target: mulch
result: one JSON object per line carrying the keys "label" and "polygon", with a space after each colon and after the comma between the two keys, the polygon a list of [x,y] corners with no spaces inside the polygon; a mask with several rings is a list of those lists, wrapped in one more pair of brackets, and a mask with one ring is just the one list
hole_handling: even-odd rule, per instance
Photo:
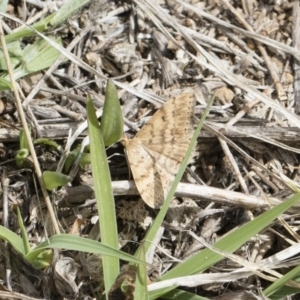
{"label": "mulch", "polygon": [[[191,231],[211,244],[233,229],[248,221],[294,194],[291,186],[299,187],[300,79],[299,61],[300,57],[300,5],[298,1],[195,1],[191,0],[127,1],[110,1],[102,0],[89,3],[68,17],[67,21],[54,28],[50,27],[43,33],[49,37],[62,38],[62,45],[97,72],[92,73],[80,62],[67,60],[52,65],[49,69],[26,75],[18,80],[23,107],[33,138],[47,138],[56,142],[61,147],[55,148],[45,144],[36,145],[35,150],[42,170],[57,170],[65,158],[63,154],[75,149],[87,135],[86,118],[86,96],[91,94],[95,107],[101,116],[107,79],[113,79],[117,87],[123,112],[126,134],[132,138],[163,103],[172,97],[180,94],[186,88],[193,88],[196,98],[195,117],[200,118],[211,95],[215,93],[216,97],[198,141],[191,161],[179,186],[163,225],[165,229],[148,272],[149,280],[154,281],[164,272],[181,260],[191,257],[205,247],[187,232]],[[19,138],[21,129],[20,116],[12,92],[2,91],[0,102],[0,169],[2,180],[2,196],[8,199],[8,217],[1,201],[0,222],[6,222],[10,230],[19,233],[16,210],[19,206],[32,245],[37,244],[54,233],[40,188],[35,178],[30,158],[26,167],[18,168],[14,159],[20,146]],[[69,252],[56,253],[61,269],[72,267],[73,278],[69,281],[54,266],[47,271],[51,289],[45,292],[45,280],[11,250],[12,258],[24,266],[21,271],[13,270],[11,279],[13,293],[7,292],[4,243],[1,243],[0,286],[5,292],[0,299],[23,299],[42,298],[49,294],[51,299],[93,299],[104,292],[98,255]],[[133,254],[157,213],[141,200],[130,174],[123,147],[119,142],[107,149],[116,206],[121,250]],[[71,170],[73,180],[70,186],[62,188],[51,196],[61,228],[67,233],[95,239],[99,238],[96,207],[90,166]],[[284,249],[295,239],[279,222],[238,250],[238,255],[256,262]],[[251,277],[237,282],[200,285],[186,290],[202,296],[219,299],[256,299],[260,284],[264,287],[267,283]],[[7,13],[25,21],[35,17],[44,18],[56,10],[50,5],[42,7],[38,1],[27,1],[26,7],[15,1],[9,1]],[[235,262],[225,258],[209,272],[226,272],[241,267]],[[296,208],[283,215],[287,226],[297,232],[298,212]],[[21,25],[3,17],[5,34]],[[37,37],[21,39],[22,47],[34,43]]]}

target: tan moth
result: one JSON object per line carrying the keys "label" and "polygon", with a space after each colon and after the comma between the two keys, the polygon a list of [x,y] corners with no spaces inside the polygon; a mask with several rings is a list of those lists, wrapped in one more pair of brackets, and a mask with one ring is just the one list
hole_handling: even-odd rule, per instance
{"label": "tan moth", "polygon": [[133,139],[124,138],[120,141],[125,146],[127,156],[136,186],[144,202],[153,208],[159,208],[163,203],[176,176],[182,161],[185,156],[193,134],[193,117],[195,102],[194,92],[186,91],[180,95],[169,100],[164,104],[142,128]]}

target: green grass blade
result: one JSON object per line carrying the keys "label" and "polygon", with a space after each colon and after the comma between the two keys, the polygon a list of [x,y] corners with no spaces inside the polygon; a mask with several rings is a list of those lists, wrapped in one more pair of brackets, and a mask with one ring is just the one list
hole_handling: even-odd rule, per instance
{"label": "green grass blade", "polygon": [[[60,55],[60,52],[55,49],[45,41],[43,40],[42,44],[43,46],[39,51],[36,56],[30,58],[26,57],[26,61],[24,65],[24,70],[29,74],[45,69],[51,66],[56,60]],[[54,40],[59,44],[62,45],[62,43],[61,39]],[[35,44],[31,45],[35,47]]]}
{"label": "green grass blade", "polygon": [[[94,182],[95,193],[98,209],[101,238],[102,243],[115,249],[118,249],[118,239],[116,219],[115,204],[112,189],[110,173],[107,160],[104,143],[92,101],[88,96],[87,106],[88,126],[90,141],[90,147],[92,166],[92,171]],[[117,257],[107,256],[103,256],[103,267],[105,288],[107,293],[113,284],[119,272],[119,260]]]}
{"label": "green grass blade", "polygon": [[[23,54],[22,63],[14,71],[14,75],[16,80],[29,74],[31,74],[47,68],[51,66],[56,60],[60,56],[60,52],[52,47],[47,41],[41,39],[31,45],[28,45],[24,50]],[[58,38],[55,42],[61,46],[61,40]],[[8,78],[8,74],[6,77]]]}
{"label": "green grass blade", "polygon": [[[22,38],[31,36],[35,35],[35,32],[30,29],[26,28],[25,28],[18,31],[12,33],[5,36],[5,39],[7,43],[17,40],[19,40]],[[38,31],[43,31],[47,29],[49,24],[49,23],[55,15],[56,14],[52,14],[44,18],[40,21],[34,24],[32,27],[33,28]]]}
{"label": "green grass blade", "polygon": [[[299,278],[300,270],[300,266],[298,266],[294,268],[282,277],[277,280],[273,283],[266,289],[263,291],[266,296],[272,298],[273,298],[272,295],[276,293],[283,293],[279,291],[288,281],[292,280],[296,277],[298,276]],[[291,294],[298,293],[299,293],[299,289],[298,289],[291,287],[286,286],[284,290],[285,290],[286,294],[282,297],[285,297]]]}
{"label": "green grass blade", "polygon": [[[137,268],[137,273],[136,277],[135,286],[134,299],[139,300],[147,300],[149,299],[148,295],[147,282],[147,272],[146,267],[147,266],[139,264]],[[140,257],[143,261],[145,258],[145,254],[146,254],[143,250],[144,250],[142,247],[142,250],[140,253]]]}
{"label": "green grass blade", "polygon": [[[24,149],[29,150],[28,140],[27,142],[27,140],[23,129],[20,130],[19,141],[20,149]],[[31,131],[30,128],[29,130]]]}
{"label": "green grass blade", "polygon": [[19,208],[17,208],[18,223],[20,228],[21,233],[24,247],[25,253],[26,254],[27,254],[31,251],[30,246],[26,229],[24,225],[23,221]]}
{"label": "green grass blade", "polygon": [[[263,213],[252,221],[245,224],[230,234],[224,237],[212,246],[226,252],[234,252],[242,245],[270,224],[275,219],[300,200],[300,193],[296,194],[296,195],[273,208]],[[205,249],[196,255],[175,267],[175,268],[163,275],[159,280],[163,280],[200,273],[212,266],[223,258],[222,256],[208,249]],[[175,288],[171,287],[169,288],[163,289],[156,291],[150,293],[150,299],[156,299],[157,296]]]}
{"label": "green grass blade", "polygon": [[3,78],[0,78],[0,91],[9,90],[13,90],[12,84],[7,80]]}
{"label": "green grass blade", "polygon": [[[116,258],[133,263],[138,264],[146,264],[145,262],[138,259],[133,256],[119,250],[112,248],[97,241],[81,237],[68,234],[61,234],[52,236],[44,242],[40,244],[29,253],[26,257],[29,261],[33,261],[36,256],[44,249],[65,249],[84,252],[90,253],[99,254]],[[0,235],[1,233],[1,227],[0,229]]]}
{"label": "green grass blade", "polygon": [[6,241],[20,253],[24,255],[25,255],[26,252],[24,247],[23,240],[16,234],[10,230],[0,225],[0,238]]}
{"label": "green grass blade", "polygon": [[[83,6],[91,0],[70,0],[62,6],[58,11],[44,18],[40,21],[31,26],[31,27],[40,32],[45,31],[48,27],[49,25],[54,26],[59,25],[60,23],[65,21],[69,16],[77,11]],[[19,40],[22,38],[32,36],[36,34],[31,30],[27,28],[22,29],[7,35],[5,38],[7,42],[8,43],[15,40]]]}
{"label": "green grass blade", "polygon": [[[15,41],[7,44],[7,49],[9,54],[10,60],[10,65],[14,68],[21,63],[23,56],[23,49],[22,49],[19,41]],[[4,50],[0,49],[0,70],[6,70],[7,72],[7,66],[3,51]]]}
{"label": "green grass blade", "polygon": [[56,26],[60,24],[66,20],[79,9],[86,4],[92,0],[70,0],[65,2],[55,14],[53,18],[50,23],[52,26]]}
{"label": "green grass blade", "polygon": [[105,146],[109,146],[113,144],[118,141],[121,137],[123,133],[123,129],[124,125],[122,112],[119,101],[116,87],[112,81],[108,81],[107,84],[102,118],[100,127],[105,145]]}
{"label": "green grass blade", "polygon": [[176,289],[163,296],[160,298],[164,299],[175,300],[173,299],[180,300],[209,300],[208,298],[202,297],[198,295],[193,294],[189,292],[178,290]]}

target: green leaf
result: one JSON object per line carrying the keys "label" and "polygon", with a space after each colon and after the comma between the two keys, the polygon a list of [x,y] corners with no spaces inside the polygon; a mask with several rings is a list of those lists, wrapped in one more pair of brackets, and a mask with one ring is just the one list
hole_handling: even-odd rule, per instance
{"label": "green leaf", "polygon": [[[91,161],[94,184],[95,195],[98,207],[99,221],[101,240],[102,243],[115,249],[118,249],[118,236],[116,220],[116,215],[114,198],[112,190],[111,179],[106,155],[104,142],[102,136],[91,98],[88,96],[87,105],[88,127],[90,142]],[[119,260],[114,257],[103,256],[103,264],[104,280],[106,293],[109,291],[119,273]]]}
{"label": "green leaf", "polygon": [[[62,6],[58,11],[46,17],[41,19],[42,20],[38,22],[31,26],[34,29],[40,32],[42,32],[48,29],[49,24],[52,26],[56,26],[65,21],[69,16],[77,11],[86,4],[92,0],[70,0]],[[10,34],[5,37],[7,43],[8,43],[15,40],[20,40],[21,38],[33,36],[35,35],[35,32],[28,28],[24,28],[22,29],[17,31]]]}
{"label": "green leaf", "polygon": [[[296,267],[292,269],[287,273],[283,276],[274,282],[266,289],[263,292],[266,296],[272,299],[281,299],[293,294],[298,293],[300,292],[300,290],[294,287],[286,286],[284,285],[286,284],[291,280],[295,280],[296,282],[300,282],[299,273],[300,275],[300,266],[296,266]],[[278,298],[279,295],[282,298]]]}
{"label": "green leaf", "polygon": [[[42,44],[37,55],[28,59],[24,65],[24,69],[26,69],[28,73],[29,74],[45,69],[51,66],[56,60],[59,56],[61,52],[58,51],[50,45],[45,41],[41,39],[42,43]],[[57,43],[61,45],[61,40],[60,38],[54,41],[58,42]]]}
{"label": "green leaf", "polygon": [[56,149],[59,149],[60,147],[61,146],[54,141],[47,138],[39,138],[34,141],[35,146],[37,144],[42,144],[47,145]]}
{"label": "green leaf", "polygon": [[[250,239],[265,228],[279,216],[295,204],[300,200],[300,192],[294,196],[260,215],[253,220],[245,224],[236,230],[221,239],[212,246],[226,252],[232,253],[235,251]],[[165,280],[188,275],[201,273],[221,260],[223,256],[214,252],[210,249],[206,249],[193,256],[163,275],[159,280]],[[150,293],[151,297],[150,299],[155,299],[158,297],[175,288],[175,286],[154,291]]]}
{"label": "green leaf", "polygon": [[19,141],[20,145],[20,149],[17,153],[16,158],[16,163],[19,168],[25,167],[24,166],[24,164],[26,160],[29,155],[29,147],[27,139],[23,129],[20,132],[20,136]]}
{"label": "green leaf", "polygon": [[[14,68],[21,63],[23,55],[23,51],[20,45],[20,43],[19,41],[15,41],[7,44],[7,48],[9,55],[10,59],[10,63],[13,68]],[[3,52],[0,48],[0,69],[3,70],[7,70],[7,67]]]}
{"label": "green leaf", "polygon": [[27,149],[20,149],[17,153],[15,160],[16,158],[16,163],[19,168],[25,167],[24,166],[24,164],[26,160],[29,155],[29,150]]}
{"label": "green leaf", "polygon": [[80,152],[80,147],[81,146],[77,147],[71,151],[67,157],[64,165],[64,169],[65,173],[69,173],[69,171],[79,154]]}
{"label": "green leaf", "polygon": [[105,99],[103,110],[103,113],[101,121],[101,126],[100,126],[105,146],[109,146],[118,141],[121,137],[123,133],[123,129],[124,127],[122,111],[121,109],[116,87],[112,81],[108,81],[106,90]]}
{"label": "green leaf", "polygon": [[[6,42],[9,43],[12,41],[19,40],[22,38],[31,36],[35,35],[35,32],[28,28],[23,28],[25,29],[22,29],[7,35],[6,37],[5,35]],[[52,14],[47,17],[43,18],[43,19],[32,26],[34,29],[41,32],[47,29],[49,23],[55,15],[55,14],[56,13]]]}
{"label": "green leaf", "polygon": [[[140,265],[142,264],[138,265],[137,270],[135,285],[134,299],[144,300],[148,300],[149,299],[148,295],[147,282],[147,270],[145,265]],[[140,252],[139,253],[139,258],[145,260],[145,256],[146,254],[144,250],[144,247],[142,247]]]}
{"label": "green leaf", "polygon": [[30,246],[28,238],[26,229],[23,222],[23,219],[20,212],[19,208],[17,206],[17,209],[18,221],[22,237],[24,247],[25,251],[25,255],[26,254],[30,252]]}
{"label": "green leaf", "polygon": [[50,266],[51,266],[53,259],[53,251],[49,249],[43,250],[45,249],[41,250],[38,256],[32,261],[31,262],[34,267],[38,269],[42,269],[47,268]]}
{"label": "green leaf", "polygon": [[46,189],[51,190],[60,186],[62,186],[70,182],[71,180],[72,179],[68,176],[64,174],[50,171],[47,171],[43,172],[43,180],[45,184]]}
{"label": "green leaf", "polygon": [[23,129],[21,130],[20,131],[20,149],[25,149],[29,150],[29,147],[27,139]]}
{"label": "green leaf", "polygon": [[3,78],[0,78],[0,91],[11,90],[13,90],[13,87],[10,81]]}
{"label": "green leaf", "polygon": [[79,164],[81,168],[84,168],[84,166],[91,164],[91,154],[89,153],[82,153]]}
{"label": "green leaf", "polygon": [[[29,45],[24,49],[23,56],[22,64],[14,70],[14,75],[16,79],[18,79],[25,76],[47,68],[51,66],[56,60],[60,56],[60,52],[54,48],[46,41],[42,39],[31,45]],[[61,45],[61,39],[57,39],[56,42]]]}
{"label": "green leaf", "polygon": [[19,236],[10,230],[5,227],[0,225],[0,238],[6,241],[20,253],[20,254],[25,255],[25,250],[24,246],[23,241]]}
{"label": "green leaf", "polygon": [[[27,255],[26,257],[29,261],[33,261],[41,252],[41,250],[48,249],[65,249],[103,255],[103,260],[105,256],[116,257],[119,259],[133,263],[146,265],[146,262],[138,259],[133,256],[121,251],[117,249],[112,248],[102,243],[89,239],[81,237],[68,234],[61,234],[52,236],[44,242],[40,244]],[[1,226],[0,227],[0,237],[1,235]]]}
{"label": "green leaf", "polygon": [[[53,257],[53,251],[51,250],[47,250],[41,249],[43,250],[40,250],[37,256],[37,257],[32,260],[27,260],[28,262],[32,264],[35,268],[40,269],[48,267],[51,265]],[[25,253],[24,257],[24,260],[26,255],[30,254],[31,250],[29,241],[26,229],[23,222],[23,219],[20,212],[19,208],[17,208],[18,220],[23,242]]]}
{"label": "green leaf", "polygon": [[56,12],[54,17],[53,18],[50,23],[51,23],[52,26],[56,26],[60,24],[69,18],[69,16],[70,16],[83,6],[92,0],[68,0],[70,1],[66,1],[60,9]]}

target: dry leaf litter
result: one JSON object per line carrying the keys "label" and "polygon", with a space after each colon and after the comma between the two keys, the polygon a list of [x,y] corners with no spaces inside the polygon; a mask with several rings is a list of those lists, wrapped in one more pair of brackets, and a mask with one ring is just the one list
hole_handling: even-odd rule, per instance
{"label": "dry leaf litter", "polygon": [[[130,180],[129,169],[122,145],[118,143],[107,149],[117,210],[120,248],[132,255],[157,213],[154,208],[160,207],[187,149],[192,133],[192,116],[200,117],[211,94],[215,92],[216,97],[198,141],[190,163],[178,188],[163,225],[163,230],[148,271],[149,282],[153,282],[180,261],[187,259],[212,244],[230,231],[294,194],[290,186],[299,187],[299,129],[300,125],[299,48],[300,33],[298,24],[300,8],[298,1],[170,1],[92,1],[57,28],[51,28],[44,34],[61,38],[66,48],[102,75],[115,80],[117,86],[125,120],[127,138],[123,140],[134,181]],[[87,134],[86,125],[86,96],[91,93],[95,107],[100,110],[103,105],[106,81],[70,61],[52,64],[48,70],[21,78],[18,82],[26,115],[34,135],[55,140],[61,147],[55,150],[42,144],[35,147],[42,170],[59,170],[65,159],[64,154],[75,148]],[[2,196],[9,199],[9,229],[19,233],[15,207],[20,207],[31,245],[37,244],[55,233],[39,189],[35,184],[33,173],[16,167],[14,158],[19,146],[20,123],[12,93],[2,92],[0,103],[0,161]],[[255,263],[281,251],[298,241],[298,205],[287,212],[267,230],[250,240],[232,256],[228,256],[209,270],[206,280],[187,290],[210,299],[263,299],[259,289],[269,283],[255,276],[249,271],[246,276],[230,277],[231,271],[242,269],[241,259]],[[47,277],[21,262],[23,272],[12,272],[12,289],[19,299],[50,297],[54,299],[94,299],[104,292],[99,255],[59,251],[51,269],[47,270]],[[65,232],[97,240],[99,233],[91,168],[79,169],[75,165],[69,172],[73,179],[72,184],[51,195],[60,225]],[[43,8],[38,1],[18,2],[9,1],[6,12],[25,21],[34,17],[43,18],[54,11],[54,1],[47,2]],[[131,295],[118,294],[124,275],[134,286],[134,272],[125,265],[116,283],[116,289],[110,292],[110,299],[131,299]],[[296,250],[288,257],[290,262],[276,261],[276,267],[292,267],[299,264]],[[1,242],[0,285],[5,287],[5,249]],[[19,24],[3,18],[5,30],[17,28]],[[12,299],[13,295],[5,289],[0,299]],[[152,149],[153,138],[161,141],[160,149]],[[146,192],[144,185],[152,187],[159,196]],[[27,38],[22,41],[24,45],[32,43],[35,38]],[[140,140],[147,140],[147,152],[141,144]],[[188,121],[187,126],[182,123],[181,117]],[[26,275],[39,279],[30,281]],[[12,251],[15,260],[21,259]],[[158,183],[158,175],[165,179]],[[174,128],[178,128],[178,133],[174,135]],[[4,216],[1,210],[2,225]]]}

